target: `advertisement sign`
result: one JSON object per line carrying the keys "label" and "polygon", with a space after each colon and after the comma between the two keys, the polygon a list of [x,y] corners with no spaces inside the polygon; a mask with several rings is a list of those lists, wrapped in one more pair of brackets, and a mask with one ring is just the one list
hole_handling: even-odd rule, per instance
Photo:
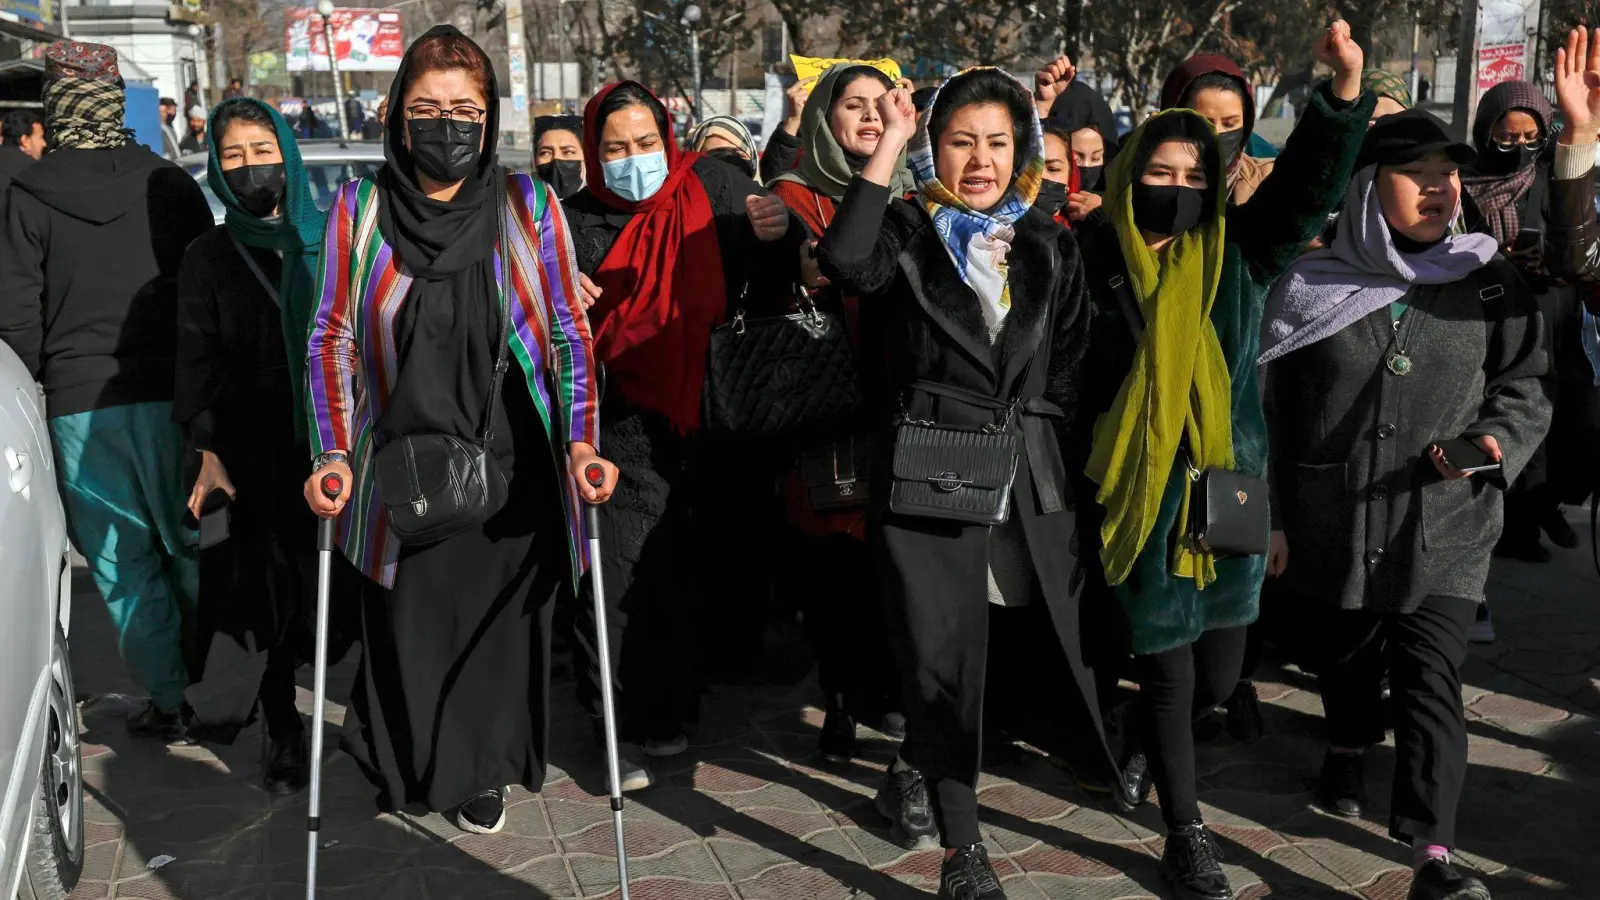
{"label": "advertisement sign", "polygon": [[[404,54],[405,48],[400,12],[360,8],[337,8],[330,17],[340,71],[397,71]],[[287,71],[327,71],[330,67],[323,18],[313,9],[297,7],[285,11],[285,61]]]}
{"label": "advertisement sign", "polygon": [[0,0],[0,12],[24,21],[47,26],[53,24],[53,0]]}
{"label": "advertisement sign", "polygon": [[1526,44],[1522,42],[1515,43],[1487,44],[1480,46],[1478,66],[1478,87],[1480,92],[1488,90],[1501,83],[1509,81],[1523,80],[1525,71]]}

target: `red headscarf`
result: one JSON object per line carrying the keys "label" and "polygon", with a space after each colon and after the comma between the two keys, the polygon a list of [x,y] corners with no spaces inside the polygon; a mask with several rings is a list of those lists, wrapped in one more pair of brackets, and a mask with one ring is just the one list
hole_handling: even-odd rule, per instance
{"label": "red headscarf", "polygon": [[596,354],[607,367],[607,378],[629,403],[663,414],[677,431],[685,434],[698,428],[710,332],[725,319],[727,302],[723,268],[712,208],[702,183],[690,170],[702,154],[680,151],[669,126],[662,137],[669,174],[657,193],[636,203],[614,194],[605,184],[601,154],[599,109],[613,91],[628,84],[640,88],[664,114],[660,102],[637,82],[622,82],[604,87],[586,104],[583,141],[589,193],[605,206],[632,215],[592,279],[603,293],[589,314],[594,326]]}
{"label": "red headscarf", "polygon": [[[1253,131],[1256,120],[1254,93],[1249,80],[1235,61],[1224,55],[1204,53],[1194,55],[1173,69],[1164,82],[1160,97],[1161,110],[1172,109],[1184,105],[1185,96],[1193,82],[1204,76],[1214,74],[1225,76],[1239,83],[1243,99],[1244,127],[1246,144]],[[1246,154],[1242,149],[1232,166],[1236,168]]]}

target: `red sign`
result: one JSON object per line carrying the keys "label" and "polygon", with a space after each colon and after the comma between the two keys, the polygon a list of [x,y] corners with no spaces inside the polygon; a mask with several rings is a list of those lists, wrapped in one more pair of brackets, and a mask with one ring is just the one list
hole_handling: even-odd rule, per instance
{"label": "red sign", "polygon": [[1509,44],[1485,45],[1479,48],[1478,87],[1480,91],[1486,91],[1503,82],[1523,80],[1525,72],[1526,44],[1521,42]]}
{"label": "red sign", "polygon": [[[330,17],[338,63],[342,71],[397,71],[405,51],[405,46],[400,13],[394,11],[362,8],[336,8]],[[290,71],[329,71],[326,25],[321,15],[313,9],[302,7],[285,9],[285,43],[286,69]]]}

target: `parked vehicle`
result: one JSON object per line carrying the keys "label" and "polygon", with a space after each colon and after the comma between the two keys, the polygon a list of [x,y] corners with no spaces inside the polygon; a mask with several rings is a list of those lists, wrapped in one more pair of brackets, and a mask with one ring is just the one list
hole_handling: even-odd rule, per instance
{"label": "parked vehicle", "polygon": [[39,389],[18,356],[0,343],[0,509],[0,787],[0,896],[34,900],[64,900],[76,885],[84,860],[84,827],[79,726],[67,639],[70,626],[70,558],[51,445]]}

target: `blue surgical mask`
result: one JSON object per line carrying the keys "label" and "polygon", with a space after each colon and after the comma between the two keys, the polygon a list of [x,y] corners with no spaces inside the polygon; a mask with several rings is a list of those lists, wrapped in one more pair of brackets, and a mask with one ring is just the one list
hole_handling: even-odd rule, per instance
{"label": "blue surgical mask", "polygon": [[652,196],[662,187],[668,173],[664,150],[650,153],[635,155],[603,163],[605,184],[613,193],[630,202],[639,202]]}

